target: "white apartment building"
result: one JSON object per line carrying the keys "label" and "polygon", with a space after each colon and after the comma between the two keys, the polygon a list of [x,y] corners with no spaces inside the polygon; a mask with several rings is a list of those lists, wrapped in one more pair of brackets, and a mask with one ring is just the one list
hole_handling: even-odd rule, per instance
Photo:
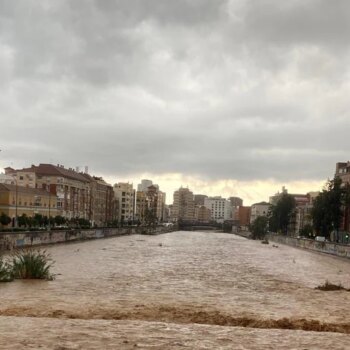
{"label": "white apartment building", "polygon": [[155,184],[153,184],[152,180],[144,179],[142,179],[140,184],[138,184],[137,189],[137,191],[142,192],[147,192],[148,188],[148,187],[153,186],[157,188],[159,191],[159,186]]}
{"label": "white apartment building", "polygon": [[266,202],[262,202],[254,204],[251,207],[250,223],[253,223],[257,217],[262,216],[268,216],[269,211],[271,204],[270,204]]}
{"label": "white apartment building", "polygon": [[205,198],[204,202],[204,206],[210,210],[211,210],[211,219],[214,220],[219,223],[223,223],[226,220],[232,219],[232,208],[231,203],[230,201],[225,199],[220,196],[216,196],[218,197],[213,197]]}
{"label": "white apartment building", "polygon": [[114,194],[115,198],[118,202],[119,209],[118,214],[118,218],[119,222],[126,222],[134,219],[135,196],[135,192],[132,184],[119,182],[113,186]]}

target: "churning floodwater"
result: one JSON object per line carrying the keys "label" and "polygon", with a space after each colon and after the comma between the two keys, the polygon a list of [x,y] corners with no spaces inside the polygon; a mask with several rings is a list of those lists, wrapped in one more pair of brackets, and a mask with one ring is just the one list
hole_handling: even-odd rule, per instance
{"label": "churning floodwater", "polygon": [[325,255],[274,244],[264,245],[257,241],[247,240],[235,235],[212,232],[175,232],[157,236],[133,235],[72,244],[58,245],[46,248],[55,261],[54,271],[57,275],[55,281],[18,281],[0,284],[0,349],[136,349],[346,349],[350,349],[350,292],[344,291],[323,292],[313,288],[327,281],[350,288],[350,261]]}

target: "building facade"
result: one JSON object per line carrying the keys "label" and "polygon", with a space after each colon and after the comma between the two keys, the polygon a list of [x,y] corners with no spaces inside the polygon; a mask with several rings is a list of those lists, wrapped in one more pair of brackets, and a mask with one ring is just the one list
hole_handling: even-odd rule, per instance
{"label": "building facade", "polygon": [[194,207],[194,198],[193,193],[187,188],[182,188],[182,186],[179,190],[175,191],[173,196],[172,219],[173,221],[184,220],[194,220],[195,216]]}
{"label": "building facade", "polygon": [[[346,161],[348,162],[340,162],[336,163],[336,169],[335,176],[340,178],[341,179],[343,184],[350,184],[350,161]],[[340,229],[341,231],[350,232],[350,205],[348,205],[343,208],[343,217]]]}
{"label": "building facade", "polygon": [[10,168],[5,169],[7,176],[13,177],[14,183],[20,186],[30,188],[42,189],[50,192],[52,196],[57,197],[57,215],[63,216],[67,220],[76,218],[89,220],[93,224],[101,227],[113,218],[115,205],[113,202],[114,199],[112,186],[108,184],[101,178],[90,176],[89,174],[77,171],[72,168],[66,168],[62,165],[40,164],[38,166],[32,165],[31,167],[17,170]]}
{"label": "building facade", "polygon": [[237,211],[235,219],[240,223],[238,224],[242,227],[246,227],[249,226],[250,222],[250,217],[251,207],[247,206],[239,206]]}
{"label": "building facade", "polygon": [[262,216],[263,216],[267,217],[269,213],[269,210],[271,206],[269,203],[265,202],[259,202],[261,203],[256,203],[251,206],[250,221],[251,224],[255,221],[257,217]]}
{"label": "building facade", "polygon": [[229,220],[232,219],[232,209],[231,202],[219,196],[215,197],[212,197],[206,198],[204,202],[204,206],[211,211],[211,219],[214,220],[219,223],[223,223],[225,220]]}
{"label": "building facade", "polygon": [[113,186],[114,193],[114,197],[117,202],[118,211],[117,218],[119,222],[128,222],[134,220],[135,204],[135,192],[132,184],[120,182]]}
{"label": "building facade", "polygon": [[7,168],[5,169],[6,173],[12,175],[16,180],[18,186],[48,190],[57,197],[57,207],[59,214],[67,219],[78,218],[88,219],[89,213],[90,193],[89,182],[82,174],[78,173],[71,168],[67,169],[60,165],[55,166],[50,164],[39,164],[39,166],[32,165],[31,167],[18,170]]}
{"label": "building facade", "polygon": [[15,185],[0,184],[0,214],[4,213],[12,219],[12,224],[14,227],[18,217],[24,214],[28,217],[32,217],[38,214],[48,217],[53,217],[58,215],[57,202],[57,197],[46,190]]}
{"label": "building facade", "polygon": [[195,209],[195,220],[202,223],[207,223],[211,221],[211,210],[206,207],[207,206],[201,205],[197,206],[196,204]]}

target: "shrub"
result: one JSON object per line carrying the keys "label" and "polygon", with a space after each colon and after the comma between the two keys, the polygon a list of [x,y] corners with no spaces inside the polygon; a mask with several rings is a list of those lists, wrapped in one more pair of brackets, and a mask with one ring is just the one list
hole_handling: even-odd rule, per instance
{"label": "shrub", "polygon": [[13,276],[11,267],[8,263],[3,261],[1,257],[0,258],[0,282],[9,282],[13,280]]}
{"label": "shrub", "polygon": [[44,251],[28,249],[17,252],[14,255],[12,261],[12,267],[13,277],[17,279],[41,279],[52,280],[54,279],[54,275],[50,273],[50,269],[53,265],[53,262],[49,254]]}

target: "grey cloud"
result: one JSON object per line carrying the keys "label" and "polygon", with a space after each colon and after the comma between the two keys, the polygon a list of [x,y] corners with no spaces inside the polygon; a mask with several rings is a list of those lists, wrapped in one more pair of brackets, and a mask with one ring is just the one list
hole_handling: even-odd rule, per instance
{"label": "grey cloud", "polygon": [[3,1],[0,6],[0,60],[5,65],[6,77],[0,84],[1,121],[6,125],[7,134],[1,135],[2,160],[0,165],[12,161],[19,166],[26,166],[28,162],[53,162],[72,166],[85,164],[110,176],[118,174],[129,175],[143,172],[196,174],[205,178],[266,179],[288,180],[297,179],[322,179],[332,174],[335,162],[343,160],[350,145],[348,136],[349,124],[347,116],[349,87],[348,48],[349,5],[344,1],[333,3],[319,0],[305,1],[172,1],[31,1]]}

